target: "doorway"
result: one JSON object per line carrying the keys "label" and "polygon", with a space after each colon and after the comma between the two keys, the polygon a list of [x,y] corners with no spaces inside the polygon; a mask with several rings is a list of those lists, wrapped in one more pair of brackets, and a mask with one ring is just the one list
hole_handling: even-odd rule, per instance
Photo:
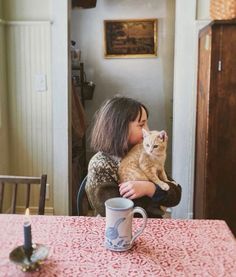
{"label": "doorway", "polygon": [[[76,42],[76,48],[80,56],[80,60],[83,64],[87,80],[96,84],[92,100],[85,100],[84,107],[86,122],[86,164],[94,153],[89,145],[89,130],[92,124],[94,114],[105,99],[110,98],[117,94],[132,97],[144,103],[150,111],[149,124],[150,129],[165,129],[168,133],[169,138],[169,143],[167,163],[167,170],[170,175],[171,171],[171,160],[172,116],[173,82],[174,57],[175,1],[149,0],[141,3],[135,0],[129,1],[115,1],[99,0],[95,8],[87,9],[82,9],[76,8],[71,10],[71,40]],[[110,19],[125,19],[158,18],[158,50],[157,57],[148,58],[122,59],[104,59],[104,51],[103,20]],[[72,189],[74,192],[74,198],[79,186],[77,182]],[[76,206],[72,210],[76,211]]]}

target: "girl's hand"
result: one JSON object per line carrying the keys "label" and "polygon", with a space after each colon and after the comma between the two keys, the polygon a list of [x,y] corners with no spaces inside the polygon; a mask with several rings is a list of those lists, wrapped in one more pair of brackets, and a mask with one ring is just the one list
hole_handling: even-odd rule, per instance
{"label": "girl's hand", "polygon": [[128,181],[120,184],[119,185],[119,191],[122,197],[130,199],[134,199],[146,196],[152,197],[153,196],[156,189],[155,185],[152,182],[148,181]]}

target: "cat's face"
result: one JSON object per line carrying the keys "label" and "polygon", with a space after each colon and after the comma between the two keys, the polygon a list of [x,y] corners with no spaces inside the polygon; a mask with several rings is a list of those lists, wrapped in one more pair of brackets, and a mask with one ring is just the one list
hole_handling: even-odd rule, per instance
{"label": "cat's face", "polygon": [[143,146],[147,154],[152,155],[159,155],[165,152],[167,147],[167,142],[168,138],[166,132],[164,131],[148,131],[143,129]]}

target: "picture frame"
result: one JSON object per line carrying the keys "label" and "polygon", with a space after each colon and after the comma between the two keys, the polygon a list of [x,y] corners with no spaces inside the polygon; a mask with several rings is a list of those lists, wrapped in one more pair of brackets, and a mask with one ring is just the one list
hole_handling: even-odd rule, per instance
{"label": "picture frame", "polygon": [[157,57],[157,45],[158,19],[155,19],[133,19],[111,20],[104,20],[104,58],[136,58],[153,57]]}

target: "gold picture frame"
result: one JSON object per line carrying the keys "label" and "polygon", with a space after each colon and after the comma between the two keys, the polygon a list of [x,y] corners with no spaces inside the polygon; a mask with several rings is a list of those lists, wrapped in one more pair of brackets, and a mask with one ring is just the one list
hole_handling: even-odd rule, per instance
{"label": "gold picture frame", "polygon": [[157,57],[157,41],[158,23],[158,19],[126,19],[121,20],[104,20],[104,58],[134,58],[153,57]]}

